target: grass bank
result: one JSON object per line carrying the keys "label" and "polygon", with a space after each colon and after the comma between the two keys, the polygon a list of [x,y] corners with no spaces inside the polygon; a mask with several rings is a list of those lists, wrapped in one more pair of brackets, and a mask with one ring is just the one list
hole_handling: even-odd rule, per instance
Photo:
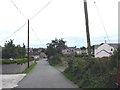
{"label": "grass bank", "polygon": [[22,73],[25,74],[23,73],[27,74],[35,67],[36,63],[33,63],[30,67],[25,69]]}

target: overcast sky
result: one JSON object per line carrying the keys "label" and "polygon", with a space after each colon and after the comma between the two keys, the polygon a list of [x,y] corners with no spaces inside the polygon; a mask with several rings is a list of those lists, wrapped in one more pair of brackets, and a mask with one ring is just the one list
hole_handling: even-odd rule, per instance
{"label": "overcast sky", "polygon": [[[47,5],[41,12],[32,19],[30,21],[30,47],[46,47],[47,42],[48,44],[52,40],[56,38],[64,38],[65,41],[67,41],[66,45],[71,46],[75,46],[79,47],[86,46],[86,31],[85,24],[84,7],[83,0],[32,0],[12,0],[16,5],[19,9],[19,11],[10,0],[0,0],[0,45],[4,46],[5,41],[7,40],[14,39],[14,43],[22,45],[24,42],[27,47],[27,19],[29,19],[32,17],[40,10],[46,5]],[[118,41],[118,1],[120,0],[87,0],[88,8],[89,23],[90,31],[91,44],[98,44],[102,43],[106,40],[107,40],[108,44],[110,39],[110,43],[117,43]],[[26,25],[19,30],[19,31],[14,34],[13,33],[23,25],[24,24]],[[5,38],[9,36],[9,35],[13,34],[12,36],[6,39]],[[108,35],[109,39],[108,41],[108,39],[105,31],[105,29]],[[50,3],[49,4],[49,5],[46,4]],[[22,14],[20,12],[21,10]],[[96,3],[93,2],[95,1]]]}

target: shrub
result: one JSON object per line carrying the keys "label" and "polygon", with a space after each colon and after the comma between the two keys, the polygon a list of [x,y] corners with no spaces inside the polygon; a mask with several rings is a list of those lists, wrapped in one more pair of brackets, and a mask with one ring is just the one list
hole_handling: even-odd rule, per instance
{"label": "shrub", "polygon": [[51,56],[48,60],[50,65],[58,65],[62,63],[61,58],[61,54],[57,54],[53,56]]}
{"label": "shrub", "polygon": [[88,53],[82,53],[79,55],[76,54],[75,57],[90,57],[86,54]]}
{"label": "shrub", "polygon": [[107,58],[107,60],[103,60],[90,57],[79,57],[79,58],[74,57],[72,58],[68,61],[68,67],[64,72],[64,73],[67,77],[73,81],[78,84],[79,87],[88,88],[112,88],[116,87],[115,83],[118,81],[116,81],[117,79],[117,69],[116,64],[113,64],[113,62],[117,62],[116,61],[112,59],[108,60]]}
{"label": "shrub", "polygon": [[[8,59],[4,59],[0,60],[1,63],[2,61],[2,64],[14,64],[12,63],[22,64],[26,62],[27,62],[27,58],[21,58],[19,59],[14,59],[12,60]],[[30,57],[30,61],[33,61],[35,59],[31,58]]]}

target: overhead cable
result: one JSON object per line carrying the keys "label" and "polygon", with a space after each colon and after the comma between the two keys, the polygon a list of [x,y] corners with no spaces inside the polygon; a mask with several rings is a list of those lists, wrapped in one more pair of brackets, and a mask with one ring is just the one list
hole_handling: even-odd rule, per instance
{"label": "overhead cable", "polygon": [[110,44],[110,40],[109,37],[107,33],[107,31],[104,24],[100,14],[99,10],[95,1],[94,2],[94,3],[96,7],[98,14],[101,20],[101,22],[103,26],[105,33]]}
{"label": "overhead cable", "polygon": [[49,2],[42,8],[32,17],[29,19],[31,20],[36,17],[39,13],[45,9],[53,0],[52,0]]}
{"label": "overhead cable", "polygon": [[37,40],[42,44],[43,44],[36,33],[32,26],[31,27],[31,28]]}
{"label": "overhead cable", "polygon": [[10,0],[15,7],[24,18],[27,19],[27,18],[21,11],[13,1],[14,0]]}
{"label": "overhead cable", "polygon": [[26,25],[26,23],[24,24],[15,31],[10,35],[5,38],[1,40],[0,41],[1,42],[6,40],[12,36],[20,30]]}

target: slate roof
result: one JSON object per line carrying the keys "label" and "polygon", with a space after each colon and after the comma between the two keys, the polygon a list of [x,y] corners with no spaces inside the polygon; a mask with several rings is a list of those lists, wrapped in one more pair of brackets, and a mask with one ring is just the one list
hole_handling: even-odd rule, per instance
{"label": "slate roof", "polygon": [[109,52],[104,49],[102,50],[97,53],[96,54],[96,55],[103,51],[107,53],[112,55],[113,54]]}
{"label": "slate roof", "polygon": [[[120,44],[116,43],[109,43],[107,44],[115,48],[118,48],[118,45]],[[104,44],[99,44],[101,45],[94,45],[94,49],[96,49],[100,46]]]}
{"label": "slate roof", "polygon": [[94,45],[94,49],[96,49],[100,46],[102,45]]}

